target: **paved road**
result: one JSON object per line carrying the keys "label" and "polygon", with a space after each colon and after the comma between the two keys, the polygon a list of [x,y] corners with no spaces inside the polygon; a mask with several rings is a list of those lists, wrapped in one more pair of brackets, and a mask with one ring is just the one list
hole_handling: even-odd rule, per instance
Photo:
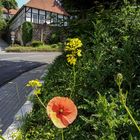
{"label": "paved road", "polygon": [[9,53],[0,53],[0,87],[9,81],[15,78],[21,74],[30,70],[34,68],[36,68],[42,65],[51,63],[55,57],[59,55],[61,53],[54,53],[48,52],[50,53]]}
{"label": "paved road", "polygon": [[42,53],[6,53],[0,52],[0,60],[15,61],[22,61],[20,60],[29,61],[36,62],[47,63],[51,63],[54,59],[54,58],[62,53],[58,52],[50,52],[44,53],[46,52]]}
{"label": "paved road", "polygon": [[[5,53],[0,53],[0,83],[3,83],[3,81],[5,81],[4,85],[2,84],[0,88],[0,127],[2,130],[3,134],[8,127],[13,121],[14,117],[14,116],[25,102],[27,100],[27,96],[31,89],[25,86],[29,80],[36,79],[40,79],[41,76],[47,69],[56,57],[62,53],[52,53],[48,52],[50,53],[20,53],[22,54],[17,53],[13,53],[9,54]],[[12,78],[6,81],[5,80],[6,78],[10,77]]]}

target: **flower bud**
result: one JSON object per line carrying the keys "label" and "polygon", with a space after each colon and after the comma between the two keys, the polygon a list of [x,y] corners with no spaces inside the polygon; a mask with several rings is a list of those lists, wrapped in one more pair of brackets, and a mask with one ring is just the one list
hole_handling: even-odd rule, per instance
{"label": "flower bud", "polygon": [[121,86],[123,79],[123,75],[120,73],[118,73],[116,78],[116,82],[119,87]]}

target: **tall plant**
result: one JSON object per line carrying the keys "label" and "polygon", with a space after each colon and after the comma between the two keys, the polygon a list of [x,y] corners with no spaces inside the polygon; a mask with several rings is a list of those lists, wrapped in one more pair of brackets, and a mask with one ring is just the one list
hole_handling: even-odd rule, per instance
{"label": "tall plant", "polygon": [[32,40],[33,34],[33,26],[31,22],[24,22],[22,25],[22,40],[24,45],[25,45]]}

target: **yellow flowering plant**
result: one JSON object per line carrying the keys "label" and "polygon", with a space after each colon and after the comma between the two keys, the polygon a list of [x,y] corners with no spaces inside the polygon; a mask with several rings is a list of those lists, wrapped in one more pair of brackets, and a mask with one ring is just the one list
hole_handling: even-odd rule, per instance
{"label": "yellow flowering plant", "polygon": [[41,90],[42,84],[37,78],[36,80],[32,80],[28,82],[26,86],[31,87],[34,89],[34,95],[36,95],[36,96],[41,104],[42,104],[44,108],[46,108],[44,104],[41,100],[39,96],[37,96],[41,94]]}
{"label": "yellow flowering plant", "polygon": [[78,38],[70,38],[66,41],[65,46],[65,51],[67,52],[66,59],[67,57],[67,62],[71,65],[73,66],[73,85],[71,89],[70,97],[71,99],[73,92],[74,94],[76,80],[76,76],[75,67],[77,60],[77,58],[82,56],[82,47],[83,45],[80,39]]}
{"label": "yellow flowering plant", "polygon": [[32,80],[28,82],[27,86],[34,88],[37,88],[42,86],[42,84],[37,78],[36,80]]}
{"label": "yellow flowering plant", "polygon": [[67,62],[71,65],[75,65],[77,60],[77,57],[81,57],[83,55],[81,54],[82,50],[81,49],[83,45],[80,39],[78,38],[71,38],[70,40],[69,38],[65,44],[67,46],[65,47],[65,51],[69,53],[65,56],[67,57]]}

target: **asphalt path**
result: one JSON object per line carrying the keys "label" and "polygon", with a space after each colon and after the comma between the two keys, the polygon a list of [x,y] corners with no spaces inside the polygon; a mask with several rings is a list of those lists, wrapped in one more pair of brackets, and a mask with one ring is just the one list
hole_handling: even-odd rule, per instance
{"label": "asphalt path", "polygon": [[0,87],[7,83],[13,79],[17,77],[23,73],[46,64],[52,63],[52,62],[56,56],[57,57],[61,53],[53,52],[49,52],[47,53],[0,53]]}
{"label": "asphalt path", "polygon": [[26,101],[31,90],[31,88],[27,87],[26,86],[26,85],[30,80],[35,79],[41,79],[42,76],[53,62],[55,58],[61,54],[61,53],[54,52],[42,53],[6,53],[0,52],[0,128],[3,134],[9,126],[14,120],[15,115],[25,102]]}
{"label": "asphalt path", "polygon": [[8,61],[0,61],[0,87],[2,86],[13,79],[17,77],[23,73],[29,71],[33,69],[41,66],[45,64],[45,63],[36,62],[26,61],[20,61],[16,62]]}

